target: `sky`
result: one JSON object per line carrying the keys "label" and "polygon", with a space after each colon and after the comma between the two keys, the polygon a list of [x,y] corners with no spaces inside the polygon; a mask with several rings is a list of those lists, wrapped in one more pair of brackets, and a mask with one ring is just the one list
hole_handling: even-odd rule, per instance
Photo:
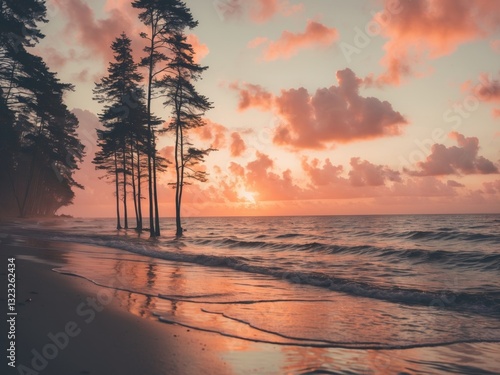
{"label": "sky", "polygon": [[[206,113],[206,126],[190,133],[190,139],[196,146],[217,148],[204,163],[209,176],[208,182],[187,186],[183,201],[183,216],[463,213],[500,213],[500,2],[495,0],[306,0],[185,0],[199,26],[187,32],[198,62],[209,67],[196,89],[212,101],[214,108]],[[35,49],[64,82],[72,82],[76,89],[66,96],[67,103],[80,120],[79,134],[88,154],[74,178],[86,188],[77,191],[73,206],[62,209],[60,213],[89,217],[109,217],[114,215],[113,187],[91,163],[96,149],[96,129],[100,126],[97,116],[103,107],[92,99],[93,84],[104,76],[112,56],[110,44],[123,30],[131,38],[135,59],[142,57],[143,42],[138,35],[144,28],[128,0],[48,0],[48,23],[41,27],[46,37]],[[174,216],[174,194],[168,183],[173,180],[173,167],[159,178],[160,216]],[[158,142],[161,154],[172,160],[173,136],[166,133]],[[154,104],[154,113],[167,121],[171,111],[158,99]]]}

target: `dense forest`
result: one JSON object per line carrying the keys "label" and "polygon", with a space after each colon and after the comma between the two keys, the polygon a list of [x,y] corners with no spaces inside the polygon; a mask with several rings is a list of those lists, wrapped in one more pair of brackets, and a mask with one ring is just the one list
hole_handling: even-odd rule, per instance
{"label": "dense forest", "polygon": [[59,208],[72,203],[75,188],[84,188],[73,179],[73,175],[84,155],[83,145],[76,136],[78,121],[65,104],[63,98],[65,92],[73,89],[73,85],[60,82],[55,73],[50,71],[43,59],[30,53],[30,48],[36,45],[44,36],[36,24],[47,22],[45,2],[41,0],[1,0],[0,5],[0,203],[2,216],[52,216]]}
{"label": "dense forest", "polygon": [[[92,155],[95,166],[114,187],[117,229],[149,230],[150,236],[160,236],[160,216],[158,198],[158,176],[169,168],[174,168],[175,180],[169,184],[175,191],[176,235],[182,235],[181,211],[183,188],[193,180],[205,182],[208,174],[197,167],[214,148],[201,149],[194,146],[188,136],[189,130],[205,125],[204,113],[213,107],[208,98],[198,93],[195,84],[207,67],[195,63],[193,46],[187,42],[186,30],[198,26],[186,4],[181,1],[135,0],[130,5],[139,10],[139,18],[145,29],[140,35],[145,45],[141,61],[134,61],[130,38],[123,32],[112,42],[113,61],[109,62],[107,73],[94,86],[94,100],[103,107],[98,117],[104,128],[97,130],[99,151]],[[77,136],[78,120],[64,103],[64,93],[74,89],[73,85],[60,82],[55,74],[49,70],[43,59],[28,52],[44,36],[36,25],[47,22],[45,0],[12,1],[0,0],[1,11],[0,20],[0,116],[0,199],[2,216],[52,216],[62,207],[72,203],[75,188],[84,188],[72,178],[84,156],[84,148]],[[168,132],[173,140],[174,160],[166,160],[157,153],[158,137]],[[152,109],[154,101],[160,101],[166,112],[165,120],[154,114]],[[149,223],[143,223],[143,201],[147,201]],[[135,224],[129,222],[130,203],[133,205]]]}

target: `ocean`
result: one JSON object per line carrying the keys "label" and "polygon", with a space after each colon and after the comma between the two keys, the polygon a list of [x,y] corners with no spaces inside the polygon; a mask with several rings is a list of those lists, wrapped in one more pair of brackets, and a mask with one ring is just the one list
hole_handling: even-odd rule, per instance
{"label": "ocean", "polygon": [[[494,374],[500,372],[500,214],[482,215],[423,215],[184,218],[185,236],[175,239],[175,221],[169,218],[162,219],[163,236],[158,239],[149,239],[147,231],[141,235],[132,230],[116,230],[113,219],[71,219],[14,221],[0,226],[1,236],[32,241],[55,241],[70,251],[73,243],[86,244],[69,252],[54,271],[80,277],[119,293],[130,312],[169,324],[179,324],[189,329],[207,331],[253,343],[282,346],[289,353],[323,353],[322,366],[301,362],[286,369],[290,374],[317,374],[395,373],[406,374]],[[370,370],[356,360],[360,353],[372,353]],[[81,261],[83,256],[95,260],[91,267]],[[342,353],[341,361],[332,354]],[[415,348],[421,348],[415,358]]]}

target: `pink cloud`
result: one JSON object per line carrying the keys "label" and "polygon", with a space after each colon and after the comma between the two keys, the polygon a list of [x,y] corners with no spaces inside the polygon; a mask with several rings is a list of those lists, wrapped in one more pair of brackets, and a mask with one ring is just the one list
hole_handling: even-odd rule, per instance
{"label": "pink cloud", "polygon": [[344,168],[340,166],[334,166],[328,158],[324,162],[314,159],[309,162],[305,157],[302,161],[302,167],[309,179],[307,189],[301,190],[300,199],[349,199],[361,197],[383,199],[389,197],[393,198],[398,197],[433,197],[456,196],[457,192],[453,190],[460,184],[445,183],[434,177],[404,178],[399,172],[393,170],[387,166],[377,165],[353,156],[350,163],[351,167],[347,174],[347,178],[343,177]]}
{"label": "pink cloud", "polygon": [[447,186],[458,188],[464,187],[466,186],[454,180],[447,180]]}
{"label": "pink cloud", "polygon": [[173,161],[174,159],[174,146],[166,146],[158,151],[159,155],[169,161]]}
{"label": "pink cloud", "polygon": [[188,34],[187,37],[187,43],[191,44],[195,53],[194,58],[195,63],[200,63],[201,60],[209,54],[209,49],[207,45],[202,43],[201,43],[197,35],[193,34]]}
{"label": "pink cloud", "polygon": [[246,149],[246,147],[245,143],[238,132],[233,132],[231,135],[231,139],[230,153],[232,157],[236,157],[241,156]]}
{"label": "pink cloud", "polygon": [[40,48],[37,46],[35,48],[40,56],[43,57],[46,62],[51,69],[58,70],[62,68],[68,61],[68,57],[65,56],[59,52],[56,48],[52,47],[48,47]]}
{"label": "pink cloud", "polygon": [[326,186],[330,184],[339,182],[341,179],[340,175],[342,174],[344,169],[341,165],[335,166],[331,163],[330,159],[326,159],[322,167],[320,167],[320,161],[315,158],[309,164],[307,158],[302,158],[302,167],[306,174],[309,178],[311,182],[314,186]]}
{"label": "pink cloud", "polygon": [[[263,52],[263,58],[268,61],[280,59],[287,59],[295,55],[301,50],[316,47],[326,47],[331,45],[338,39],[338,32],[334,27],[330,28],[316,21],[308,20],[306,27],[305,32],[293,33],[289,31],[285,31],[281,34],[280,38],[275,41],[268,41]],[[254,47],[265,42],[261,39],[257,38],[250,45]]]}
{"label": "pink cloud", "polygon": [[491,79],[487,74],[482,74],[479,79],[480,83],[476,86],[472,88],[472,93],[476,95],[479,100],[486,102],[500,102],[500,79]]}
{"label": "pink cloud", "polygon": [[407,196],[412,197],[437,197],[456,196],[457,194],[455,187],[443,182],[434,176],[424,176],[414,179],[407,179],[402,183],[398,183],[394,184],[387,195],[392,197],[395,196],[403,197]]}
{"label": "pink cloud", "polygon": [[386,0],[384,10],[376,14],[373,20],[381,26],[381,32],[383,36],[389,39],[384,47],[385,55],[380,63],[387,69],[377,80],[381,84],[399,84],[405,76],[415,74],[415,65],[425,59],[436,59],[454,52],[460,45],[473,40],[485,38],[500,29],[500,2],[484,0],[477,1],[459,0],[399,0],[398,7],[394,8],[394,0]]}
{"label": "pink cloud", "polygon": [[265,154],[257,152],[257,159],[247,164],[246,168],[247,172],[246,177],[246,184],[252,191],[256,191],[259,195],[259,199],[264,200],[286,200],[297,199],[300,195],[301,189],[294,184],[292,180],[291,171],[288,169],[281,173],[281,175],[273,172],[274,162]]}
{"label": "pink cloud", "polygon": [[[142,41],[139,39],[137,26],[139,22],[136,17],[136,11],[131,7],[130,3],[117,2],[112,6],[107,7],[107,16],[102,19],[96,19],[96,16],[92,8],[82,0],[53,0],[54,5],[63,13],[67,20],[65,28],[65,35],[72,44],[76,42],[88,50],[89,54],[89,58],[95,58],[96,55],[102,57],[107,61],[112,60],[112,53],[110,46],[112,42],[121,32],[126,31],[133,42],[134,53],[142,53]],[[114,5],[120,5],[119,9]]]}
{"label": "pink cloud", "polygon": [[214,122],[208,119],[205,119],[206,126],[197,127],[191,131],[198,136],[202,140],[211,142],[211,147],[218,149],[225,147],[226,143],[226,136],[227,128],[220,124]]}
{"label": "pink cloud", "polygon": [[483,185],[484,189],[487,194],[493,194],[500,193],[500,179],[490,182],[487,182],[483,183]]}
{"label": "pink cloud", "polygon": [[243,111],[249,108],[254,107],[259,108],[265,111],[271,109],[273,102],[273,95],[265,90],[262,86],[248,83],[244,83],[240,85],[238,82],[233,82],[228,86],[232,89],[238,91],[239,97],[238,110]]}
{"label": "pink cloud", "polygon": [[362,82],[349,68],[337,72],[337,79],[340,85],[319,89],[312,97],[305,88],[282,90],[280,96],[275,97],[260,86],[247,84],[242,88],[237,84],[233,84],[229,87],[239,91],[239,110],[245,110],[251,107],[255,107],[265,111],[272,110],[283,120],[275,131],[273,140],[277,145],[288,145],[298,148],[312,148],[318,149],[325,148],[328,143],[335,141],[345,143],[361,139],[371,139],[386,136],[400,135],[401,127],[407,124],[406,120],[400,113],[393,110],[390,103],[371,97],[360,97],[359,88]]}
{"label": "pink cloud", "polygon": [[451,132],[450,137],[456,141],[458,146],[447,147],[442,144],[434,144],[431,148],[431,154],[427,157],[425,161],[417,163],[418,170],[414,171],[405,170],[411,175],[416,176],[436,176],[456,174],[488,174],[499,173],[498,167],[492,162],[482,156],[478,156],[479,146],[479,140],[475,137],[465,137],[461,134],[457,132]]}
{"label": "pink cloud", "polygon": [[318,89],[312,97],[305,88],[282,90],[280,96],[274,97],[259,86],[246,86],[242,89],[237,86],[232,87],[239,90],[240,98],[239,109],[243,110],[254,107],[264,110],[273,110],[282,120],[275,131],[273,140],[275,144],[292,146],[298,148],[322,149],[332,142],[347,143],[362,139],[372,139],[387,136],[399,135],[403,126],[407,124],[406,119],[398,112],[394,111],[390,103],[371,97],[363,97],[359,95],[359,88],[362,81],[349,68],[337,72],[338,86]]}
{"label": "pink cloud", "polygon": [[351,169],[349,173],[349,181],[354,186],[380,186],[385,185],[386,180],[394,182],[401,182],[401,178],[400,173],[382,165],[375,165],[365,160],[361,161],[359,157],[355,157],[350,160]]}
{"label": "pink cloud", "polygon": [[261,45],[266,43],[269,39],[265,37],[258,37],[252,40],[247,44],[248,48],[256,48]]}
{"label": "pink cloud", "polygon": [[245,173],[245,169],[239,164],[234,162],[231,162],[229,166],[229,169],[232,174],[239,177],[243,177]]}
{"label": "pink cloud", "polygon": [[216,10],[222,19],[239,19],[242,17],[249,17],[253,22],[260,23],[264,23],[269,21],[278,14],[287,17],[303,10],[303,4],[291,5],[288,0],[257,0],[253,1],[235,0],[218,0],[213,3]]}
{"label": "pink cloud", "polygon": [[[479,77],[479,83],[473,85],[471,81],[467,81],[462,84],[462,91],[469,92],[477,99],[483,102],[495,103],[496,104],[500,103],[500,80],[498,79],[491,78],[491,76],[483,73]],[[492,111],[492,116],[495,118],[500,117],[500,108],[494,108]]]}

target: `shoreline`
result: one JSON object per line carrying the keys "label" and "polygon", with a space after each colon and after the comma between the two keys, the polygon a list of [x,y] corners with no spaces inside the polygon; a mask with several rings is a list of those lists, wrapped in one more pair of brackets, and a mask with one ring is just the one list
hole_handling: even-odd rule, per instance
{"label": "shoreline", "polygon": [[126,311],[110,296],[109,291],[78,278],[57,273],[51,270],[58,263],[29,260],[23,258],[37,256],[37,250],[26,247],[2,245],[2,265],[7,264],[6,257],[14,256],[16,260],[16,284],[17,310],[15,339],[17,371],[7,366],[5,357],[1,366],[11,374],[26,373],[57,374],[198,374],[203,369],[215,374],[231,374],[222,359],[210,352],[210,336],[174,325],[169,325],[138,317]]}
{"label": "shoreline", "polygon": [[[6,258],[13,254],[16,258],[18,317],[16,339],[16,363],[25,366],[24,373],[1,364],[8,370],[7,374],[128,374],[193,374],[197,373],[218,374],[283,374],[340,373],[344,372],[379,375],[397,373],[411,374],[429,370],[427,358],[433,358],[439,363],[456,362],[451,368],[444,367],[438,373],[483,374],[471,361],[487,361],[490,374],[498,374],[496,354],[500,348],[500,343],[469,343],[407,349],[356,349],[297,347],[255,343],[158,321],[156,316],[144,316],[123,303],[136,297],[133,293],[101,287],[85,279],[52,270],[64,266],[73,251],[80,253],[84,246],[126,254],[125,250],[67,242],[36,240],[21,235],[25,240],[12,244],[0,243],[3,268],[7,263]],[[55,346],[54,337],[60,339],[56,354],[41,371],[33,370],[33,350],[50,357]],[[36,365],[41,368],[43,361],[38,354]],[[61,333],[67,333],[68,342],[66,346]],[[6,274],[6,270],[0,270],[3,279]],[[85,253],[88,261],[92,264],[89,254]],[[90,304],[88,298],[95,299]]]}

